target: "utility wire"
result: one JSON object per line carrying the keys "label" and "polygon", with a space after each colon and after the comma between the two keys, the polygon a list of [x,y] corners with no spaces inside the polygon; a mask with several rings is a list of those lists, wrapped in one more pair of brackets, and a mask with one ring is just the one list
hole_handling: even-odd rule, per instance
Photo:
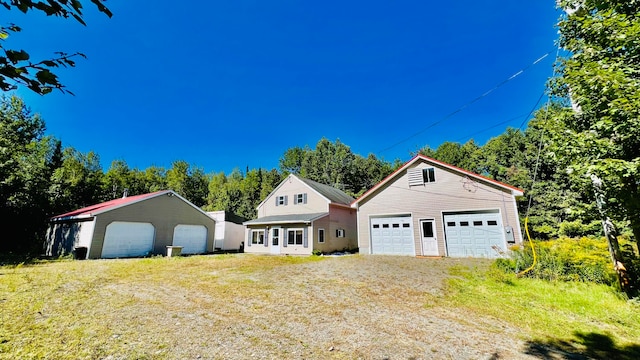
{"label": "utility wire", "polygon": [[526,71],[533,66],[540,62],[548,56],[552,52],[549,51],[530,64],[496,85],[492,88],[481,95],[463,105],[447,115],[440,119],[432,123],[421,130],[415,133],[404,139],[397,142],[390,146],[379,151],[378,153],[383,153],[423,133],[429,129],[432,128],[446,120],[452,117],[456,114],[460,112],[474,103],[487,96],[494,91],[520,75]]}

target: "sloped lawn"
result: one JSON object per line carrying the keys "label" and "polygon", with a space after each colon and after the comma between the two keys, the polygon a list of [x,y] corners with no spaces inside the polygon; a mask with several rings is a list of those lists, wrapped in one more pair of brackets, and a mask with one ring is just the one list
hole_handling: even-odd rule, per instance
{"label": "sloped lawn", "polygon": [[[584,284],[569,291],[561,286],[529,284],[519,279],[494,279],[486,275],[491,262],[471,259],[427,259],[375,256],[308,257],[261,256],[239,254],[168,258],[44,262],[26,265],[0,265],[0,359],[218,359],[241,358],[274,359],[290,358],[305,359],[420,359],[424,358],[459,359],[526,359],[580,356],[605,357],[609,354],[633,359],[640,336],[639,306],[621,299],[607,288],[600,287],[591,303],[585,295],[594,292],[590,285]],[[607,307],[602,312],[580,311],[556,302],[570,303],[579,298],[578,308]],[[548,296],[530,294],[539,286]],[[540,322],[525,321],[533,316]]]}

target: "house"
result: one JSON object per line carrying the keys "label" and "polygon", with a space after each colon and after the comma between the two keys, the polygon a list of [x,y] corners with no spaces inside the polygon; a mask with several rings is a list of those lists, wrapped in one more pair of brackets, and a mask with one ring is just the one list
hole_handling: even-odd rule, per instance
{"label": "house", "polygon": [[291,174],[278,185],[257,208],[258,218],[244,223],[246,227],[246,244],[244,250],[249,253],[284,254],[300,254],[309,255],[315,251],[328,252],[356,249],[357,244],[356,221],[356,210],[349,206],[354,199],[342,191],[332,187]]}
{"label": "house", "polygon": [[358,242],[360,253],[397,255],[467,257],[497,257],[501,251],[506,251],[508,245],[522,242],[516,198],[523,195],[523,191],[514,187],[418,154],[351,204],[357,210]]}
{"label": "house", "polygon": [[108,258],[137,257],[152,254],[165,254],[168,246],[182,246],[182,253],[191,254],[213,252],[215,221],[199,208],[171,190],[121,198],[90,206],[52,217],[47,232],[45,243],[45,254],[51,256],[59,256],[67,254],[77,248],[86,249],[86,258]]}
{"label": "house", "polygon": [[244,248],[245,236],[245,228],[243,224],[247,219],[234,214],[228,211],[214,211],[206,213],[216,221],[214,244],[214,249],[217,251],[239,251]]}

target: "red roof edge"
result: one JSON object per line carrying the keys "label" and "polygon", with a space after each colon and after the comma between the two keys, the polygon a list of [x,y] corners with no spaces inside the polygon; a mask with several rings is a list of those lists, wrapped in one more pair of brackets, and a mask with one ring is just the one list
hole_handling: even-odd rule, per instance
{"label": "red roof edge", "polygon": [[92,205],[69,212],[51,217],[50,219],[70,218],[82,216],[91,216],[98,212],[107,211],[111,209],[123,206],[148,198],[155,196],[161,193],[169,192],[169,190],[164,190],[151,193],[144,194],[132,196],[116,199],[101,203]]}
{"label": "red roof edge", "polygon": [[400,172],[405,170],[408,165],[414,162],[419,158],[430,162],[435,163],[447,168],[472,176],[494,184],[503,187],[519,192],[524,193],[524,190],[518,188],[496,180],[469,171],[447,163],[431,158],[421,154],[417,154],[412,158],[391,174],[386,177],[381,181],[363,194],[357,199],[351,203],[351,207],[372,193]]}

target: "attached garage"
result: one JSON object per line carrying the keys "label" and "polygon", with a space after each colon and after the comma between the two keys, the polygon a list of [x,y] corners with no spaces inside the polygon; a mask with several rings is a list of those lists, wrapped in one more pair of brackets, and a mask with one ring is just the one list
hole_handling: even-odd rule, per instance
{"label": "attached garage", "polygon": [[447,213],[443,214],[443,219],[445,231],[447,255],[451,257],[477,257],[494,258],[499,255],[495,248],[506,249],[506,245],[501,218],[499,211],[479,211],[475,212],[469,212]]}
{"label": "attached garage", "polygon": [[415,256],[415,244],[413,234],[412,218],[411,215],[402,215],[404,216],[382,217],[371,217],[371,244],[372,254],[391,255],[406,255]]}
{"label": "attached garage", "polygon": [[186,254],[200,254],[206,252],[207,244],[207,227],[200,225],[189,225],[179,224],[174,228],[173,241],[173,246],[181,246],[182,248],[181,253]]}
{"label": "attached garage", "polygon": [[154,239],[155,235],[155,228],[151,223],[141,222],[126,222],[116,221],[107,225],[103,244],[101,258],[137,257],[144,256],[153,252]]}

